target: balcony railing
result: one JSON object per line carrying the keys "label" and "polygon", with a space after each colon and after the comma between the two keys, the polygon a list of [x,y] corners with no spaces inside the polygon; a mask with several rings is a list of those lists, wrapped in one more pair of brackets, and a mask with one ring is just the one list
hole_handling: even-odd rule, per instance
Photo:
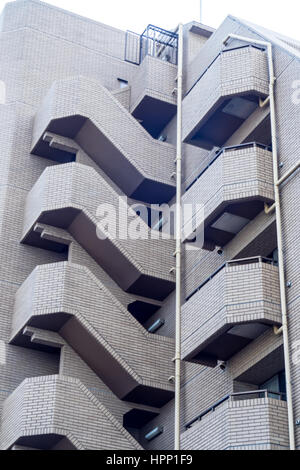
{"label": "balcony railing", "polygon": [[215,403],[195,418],[187,423],[185,426],[186,429],[190,429],[196,423],[201,421],[204,417],[210,413],[214,412],[220,405],[227,401],[236,401],[248,399],[274,398],[282,401],[286,401],[286,394],[284,393],[269,391],[271,390],[258,390],[242,392],[234,393],[227,395]]}
{"label": "balcony railing", "polygon": [[250,48],[257,49],[261,51],[265,51],[265,48],[252,44],[247,44],[240,46],[231,48],[227,48],[223,50],[220,51],[217,55],[211,62],[208,66],[198,78],[193,85],[189,90],[187,94],[191,91],[206,73],[221,55],[226,54],[226,53],[234,50]]}
{"label": "balcony railing", "polygon": [[218,150],[217,150],[215,155],[205,168],[201,170],[201,171],[197,176],[186,189],[185,192],[187,192],[201,177],[210,167],[225,151],[241,149],[243,148],[256,147],[272,152],[272,147],[270,146],[256,142],[251,142],[249,143],[245,143],[232,146],[230,146],[224,147]]}
{"label": "balcony railing", "polygon": [[215,147],[222,147],[259,106],[259,99],[268,97],[269,91],[269,86],[267,60],[267,56],[263,49],[248,45],[224,50],[218,54],[207,68],[195,81],[183,101],[183,142],[209,150]]}
{"label": "balcony railing", "polygon": [[183,237],[185,241],[192,240],[199,241],[204,235],[204,241],[212,249],[216,246],[224,246],[264,209],[264,203],[270,203],[274,201],[273,169],[271,148],[264,144],[253,142],[222,148],[211,156],[211,161],[196,175],[183,196],[183,204],[192,207],[192,214],[184,219],[183,230]]}
{"label": "balcony railing", "polygon": [[223,264],[205,280],[190,294],[182,308],[182,359],[188,361],[212,367],[216,366],[218,360],[227,361],[272,326],[280,326],[282,321],[281,316],[278,271],[275,261],[261,256],[229,261]]}
{"label": "balcony railing", "polygon": [[264,257],[258,256],[256,257],[247,258],[236,260],[231,260],[224,263],[206,279],[187,297],[186,298],[186,302],[190,300],[196,293],[200,291],[202,287],[206,284],[212,279],[221,271],[226,267],[229,266],[233,266],[246,264],[250,264],[260,262],[268,264],[275,265],[275,261],[272,259]]}

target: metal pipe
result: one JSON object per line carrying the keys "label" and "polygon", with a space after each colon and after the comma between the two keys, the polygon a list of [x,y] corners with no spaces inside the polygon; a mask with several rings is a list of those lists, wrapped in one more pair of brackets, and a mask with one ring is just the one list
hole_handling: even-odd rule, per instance
{"label": "metal pipe", "polygon": [[277,181],[276,185],[279,186],[295,172],[300,166],[300,160],[292,167],[291,167],[289,171],[285,174]]}
{"label": "metal pipe", "polygon": [[262,108],[266,106],[268,104],[269,104],[270,99],[269,95],[265,100],[262,100],[260,97],[259,101],[259,105],[261,109]]}
{"label": "metal pipe", "polygon": [[292,386],[291,377],[290,354],[288,330],[288,320],[286,292],[285,270],[283,249],[282,232],[281,203],[278,183],[278,153],[277,138],[276,115],[274,91],[274,85],[275,81],[273,59],[272,44],[268,42],[268,58],[270,82],[269,89],[270,87],[270,110],[271,126],[272,142],[273,164],[273,170],[276,212],[276,219],[278,250],[279,271],[280,283],[280,291],[282,315],[282,322],[284,350],[284,355],[286,382],[287,399],[288,415],[289,433],[290,450],[295,450],[295,434],[293,408]]}
{"label": "metal pipe", "polygon": [[276,326],[274,326],[273,329],[274,334],[277,336],[282,334],[283,333],[283,329],[281,326],[280,328]]}
{"label": "metal pipe", "polygon": [[270,116],[271,120],[272,148],[273,154],[273,170],[276,216],[277,239],[278,249],[279,272],[280,284],[280,292],[282,316],[282,326],[284,349],[284,355],[286,382],[287,400],[290,450],[295,450],[295,434],[293,408],[292,387],[291,378],[290,355],[288,328],[287,303],[286,296],[286,287],[283,250],[281,207],[280,200],[278,166],[278,155],[277,136],[276,115],[274,89],[274,84],[276,79],[274,73],[273,54],[272,45],[270,42],[253,39],[233,34],[231,34],[223,41],[223,45],[227,43],[228,39],[234,39],[252,44],[261,45],[267,48],[269,76]]}
{"label": "metal pipe", "polygon": [[181,265],[182,245],[181,241],[182,237],[182,219],[181,196],[182,172],[182,92],[183,70],[183,25],[179,23],[178,32],[178,64],[177,87],[177,133],[176,178],[176,253],[176,309],[175,354],[175,408],[174,447],[175,450],[180,450],[180,410],[181,376]]}
{"label": "metal pipe", "polygon": [[264,206],[265,215],[266,213],[267,215],[272,213],[274,212],[276,208],[276,204],[275,203],[270,206],[269,207],[267,203],[265,203]]}
{"label": "metal pipe", "polygon": [[[277,181],[276,185],[279,186],[285,182],[300,166],[300,161],[299,161],[292,167],[291,167],[289,171],[285,174]],[[265,213],[268,214],[273,213],[276,208],[276,204],[274,203],[273,205],[269,206],[265,202],[264,210],[265,208]]]}

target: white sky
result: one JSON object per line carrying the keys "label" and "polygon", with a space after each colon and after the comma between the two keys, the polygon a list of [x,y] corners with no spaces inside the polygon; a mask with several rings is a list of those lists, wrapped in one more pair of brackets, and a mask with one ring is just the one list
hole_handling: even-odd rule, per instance
{"label": "white sky", "polygon": [[[48,3],[124,30],[129,29],[139,33],[143,31],[146,25],[150,23],[168,29],[174,28],[180,22],[186,23],[192,20],[200,20],[200,0],[48,0]],[[202,0],[203,8],[203,23],[216,28],[225,18],[229,14],[239,17],[299,40],[300,36],[299,22],[300,18],[300,0]],[[2,9],[7,0],[0,0],[0,8]]]}

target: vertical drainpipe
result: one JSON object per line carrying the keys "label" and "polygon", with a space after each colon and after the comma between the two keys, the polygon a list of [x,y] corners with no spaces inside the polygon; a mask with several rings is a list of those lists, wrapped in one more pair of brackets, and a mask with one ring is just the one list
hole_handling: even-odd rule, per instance
{"label": "vertical drainpipe", "polygon": [[279,267],[280,291],[282,318],[282,326],[284,349],[284,355],[286,382],[287,400],[290,450],[295,450],[295,434],[291,377],[290,356],[290,352],[288,330],[288,323],[285,274],[283,249],[282,234],[282,222],[281,213],[280,192],[279,188],[280,184],[278,168],[278,153],[277,136],[276,115],[274,91],[274,87],[275,81],[272,45],[270,42],[257,40],[233,34],[230,34],[223,42],[225,45],[229,39],[234,39],[248,43],[253,44],[261,45],[267,48],[268,56],[269,82],[270,112],[272,143],[273,165],[273,171],[276,215],[276,221]]}
{"label": "vertical drainpipe", "polygon": [[176,303],[175,332],[175,356],[174,360],[175,364],[175,415],[174,438],[174,450],[180,450],[180,410],[181,376],[181,261],[182,251],[181,234],[182,230],[181,226],[182,220],[181,193],[182,171],[182,89],[183,67],[183,25],[179,23],[178,30],[178,64],[177,87],[177,133],[176,156],[176,249],[175,253],[176,259]]}
{"label": "vertical drainpipe", "polygon": [[285,370],[287,389],[288,418],[289,424],[289,432],[290,450],[295,450],[295,442],[294,419],[293,407],[292,390],[290,359],[290,351],[288,331],[288,315],[287,310],[286,287],[284,259],[283,251],[282,230],[281,203],[280,198],[280,189],[278,183],[279,179],[278,168],[279,164],[278,157],[276,118],[274,90],[275,76],[272,55],[272,47],[271,43],[268,43],[268,55],[270,78],[270,111],[272,135],[273,142],[272,146],[273,156],[273,167],[274,183],[277,233],[278,249],[279,272],[280,280],[280,291],[282,315],[283,340],[284,346]]}

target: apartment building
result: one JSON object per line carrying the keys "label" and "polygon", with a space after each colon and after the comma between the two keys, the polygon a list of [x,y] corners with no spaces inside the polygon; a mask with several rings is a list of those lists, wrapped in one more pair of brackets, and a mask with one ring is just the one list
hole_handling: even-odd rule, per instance
{"label": "apartment building", "polygon": [[[1,133],[0,332],[0,403],[1,417],[0,448],[4,450],[65,449],[169,450],[174,448],[175,271],[175,239],[163,237],[164,218],[159,213],[155,224],[142,217],[142,207],[176,202],[177,104],[182,105],[182,205],[200,203],[204,209],[204,219],[182,241],[181,298],[181,363],[180,440],[182,449],[250,450],[283,450],[300,446],[300,332],[299,215],[300,43],[229,15],[216,31],[195,21],[183,26],[183,91],[181,101],[178,90],[178,30],[168,31],[150,24],[142,34],[123,31],[67,12],[36,0],[18,0],[6,5],[1,17],[0,48]],[[132,239],[110,233],[102,238],[104,228],[99,221],[99,206],[120,208],[120,200],[124,213],[134,214],[145,233],[156,231],[158,238]],[[201,246],[192,242],[200,232],[204,240]],[[123,216],[118,213],[117,227],[122,226]],[[269,65],[274,67],[275,82]]]}

